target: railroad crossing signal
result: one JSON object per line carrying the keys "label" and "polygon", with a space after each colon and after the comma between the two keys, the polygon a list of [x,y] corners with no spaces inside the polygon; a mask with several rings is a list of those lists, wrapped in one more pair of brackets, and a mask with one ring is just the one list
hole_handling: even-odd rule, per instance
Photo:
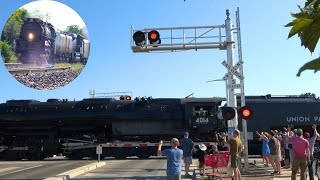
{"label": "railroad crossing signal", "polygon": [[138,31],[136,31],[133,35],[133,37],[132,37],[134,41],[136,46],[144,46],[146,41],[146,35],[147,35],[150,45],[152,45],[154,47],[159,47],[156,45],[161,44],[160,34],[159,32],[155,30],[152,30],[148,32]]}
{"label": "railroad crossing signal", "polygon": [[153,47],[159,47],[155,45],[157,44],[161,44],[161,41],[159,32],[155,30],[151,30],[153,31],[148,32],[148,38],[151,45],[153,45]]}
{"label": "railroad crossing signal", "polygon": [[232,120],[235,116],[235,109],[232,107],[222,107],[222,116],[224,120]]}
{"label": "railroad crossing signal", "polygon": [[145,44],[145,34],[141,31],[136,31],[133,36],[133,40],[134,40],[136,46],[141,46]]}
{"label": "railroad crossing signal", "polygon": [[246,106],[242,106],[244,107],[241,107],[240,112],[241,113],[239,113],[242,118],[243,119],[247,120],[251,118],[252,116],[253,111],[250,107]]}
{"label": "railroad crossing signal", "polygon": [[120,100],[124,100],[129,101],[131,100],[131,96],[120,96]]}

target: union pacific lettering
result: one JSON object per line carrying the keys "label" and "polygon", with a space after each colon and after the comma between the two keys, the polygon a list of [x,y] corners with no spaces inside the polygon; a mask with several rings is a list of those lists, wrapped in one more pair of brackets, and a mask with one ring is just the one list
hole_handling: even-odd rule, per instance
{"label": "union pacific lettering", "polygon": [[295,122],[320,122],[320,116],[315,116],[312,118],[311,118],[308,116],[287,116],[286,119],[286,121],[290,123]]}

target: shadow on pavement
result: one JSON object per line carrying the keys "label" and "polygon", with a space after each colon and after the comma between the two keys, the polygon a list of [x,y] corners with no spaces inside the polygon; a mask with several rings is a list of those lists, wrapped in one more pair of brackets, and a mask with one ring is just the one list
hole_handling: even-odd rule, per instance
{"label": "shadow on pavement", "polygon": [[164,176],[156,176],[152,177],[148,176],[139,176],[123,177],[119,177],[115,176],[113,177],[109,177],[93,178],[86,178],[88,177],[80,178],[75,178],[72,180],[84,180],[82,179],[89,180],[100,180],[104,179],[105,180],[105,179],[110,180],[108,179],[118,180],[122,179],[129,180],[127,179],[134,180],[166,180],[166,177]]}

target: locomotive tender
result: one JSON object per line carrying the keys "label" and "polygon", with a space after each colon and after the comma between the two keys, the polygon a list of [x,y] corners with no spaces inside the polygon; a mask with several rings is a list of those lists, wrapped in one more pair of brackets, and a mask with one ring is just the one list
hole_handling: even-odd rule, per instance
{"label": "locomotive tender", "polygon": [[30,64],[34,63],[43,64],[47,62],[53,64],[59,62],[67,62],[71,63],[76,62],[81,62],[85,64],[89,56],[90,44],[89,40],[85,39],[81,35],[72,33],[66,33],[55,29],[51,23],[45,22],[40,19],[36,18],[27,18],[21,28],[20,37],[16,41],[15,50],[16,48],[16,53],[20,61],[25,64]]}
{"label": "locomotive tender", "polygon": [[[109,98],[90,98],[79,101],[73,101],[54,99],[48,99],[46,103],[33,100],[9,100],[5,103],[0,104],[0,156],[9,159],[18,159],[25,158],[35,160],[61,153],[71,159],[80,159],[84,157],[96,157],[96,146],[108,142],[129,142],[156,143],[160,140],[169,140],[173,137],[182,137],[184,131],[189,131],[190,137],[196,142],[211,142],[216,141],[215,136],[216,132],[226,131],[225,121],[217,118],[219,107],[226,98],[137,98],[133,100],[128,96],[119,99]],[[310,126],[315,123],[320,124],[320,100],[310,97],[275,96],[267,95],[265,96],[246,96],[246,105],[253,109],[253,115],[247,122],[249,138],[249,154],[259,154],[261,147],[261,143],[255,135],[255,131],[269,131],[274,128],[279,130],[290,125],[312,132]],[[156,146],[145,147],[131,146],[130,147],[104,148],[101,157],[110,156],[118,158],[124,158],[130,156],[137,156],[142,159],[156,154]],[[241,130],[241,120],[239,120],[239,129]],[[238,96],[238,103],[240,106],[240,100]]]}
{"label": "locomotive tender", "polygon": [[[253,112],[252,116],[247,122],[247,130],[249,137],[248,145],[249,150],[249,154],[261,154],[261,147],[262,142],[258,140],[258,136],[256,135],[256,131],[270,132],[270,130],[274,130],[283,131],[283,127],[294,126],[294,128],[301,128],[305,131],[308,131],[312,136],[313,132],[311,128],[312,124],[320,124],[320,100],[310,96],[301,97],[299,96],[272,96],[270,94],[263,96],[246,96],[246,105],[252,108]],[[242,129],[242,124],[239,120],[239,129]],[[240,107],[240,97],[238,97],[238,107]]]}

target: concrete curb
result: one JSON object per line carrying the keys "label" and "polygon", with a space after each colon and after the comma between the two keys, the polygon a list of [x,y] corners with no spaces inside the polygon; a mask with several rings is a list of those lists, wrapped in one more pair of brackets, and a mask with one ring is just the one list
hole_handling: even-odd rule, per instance
{"label": "concrete curb", "polygon": [[72,170],[59,174],[55,176],[44,179],[45,180],[68,180],[75,177],[93,170],[103,166],[106,165],[106,162],[96,162],[88,165],[83,166]]}

